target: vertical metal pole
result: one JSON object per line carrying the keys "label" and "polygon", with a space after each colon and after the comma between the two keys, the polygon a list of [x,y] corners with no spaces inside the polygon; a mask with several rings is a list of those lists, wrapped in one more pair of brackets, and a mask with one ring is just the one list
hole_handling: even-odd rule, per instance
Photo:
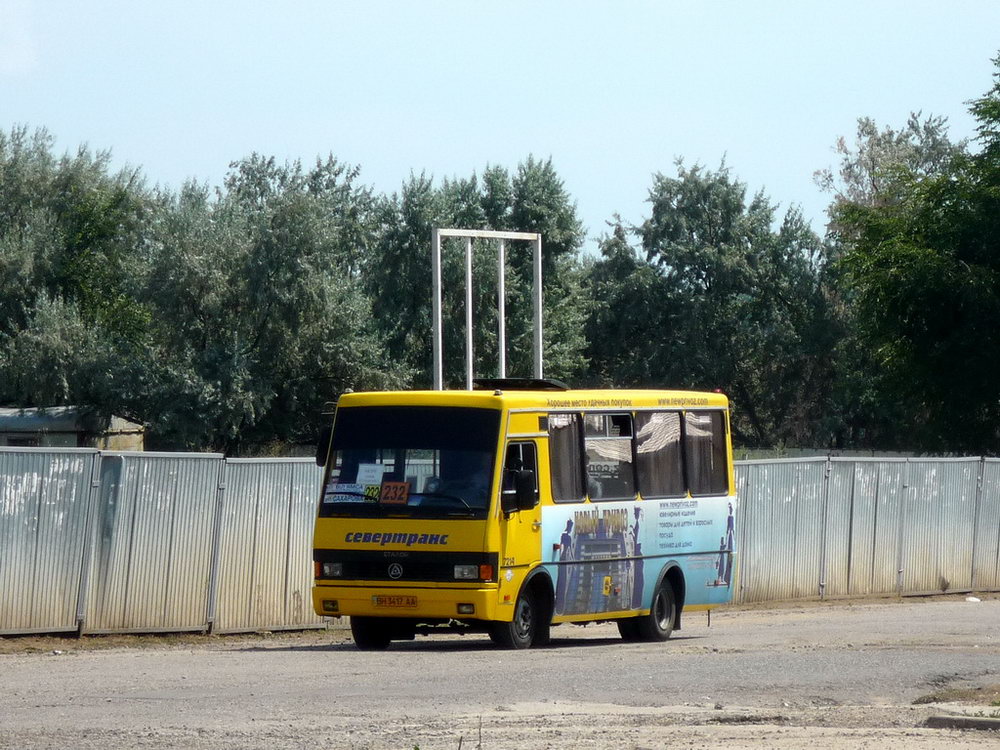
{"label": "vertical metal pole", "polygon": [[432,284],[433,290],[432,311],[433,381],[433,390],[443,390],[442,337],[442,324],[441,301],[442,296],[441,279],[441,241],[438,229],[432,228]]}
{"label": "vertical metal pole", "polygon": [[981,512],[985,466],[985,457],[980,457],[979,459],[972,533],[972,568],[970,578],[970,584],[972,591],[977,591],[977,578],[976,574],[977,568],[978,538],[982,524]]}
{"label": "vertical metal pole", "polygon": [[[821,499],[822,515],[821,519],[819,579],[818,592],[820,599],[826,599],[826,589],[828,576],[827,563],[828,540],[829,526],[828,522],[829,510],[829,488],[832,469],[832,459],[828,456],[824,464],[823,477],[823,485],[821,493]],[[850,545],[850,528],[848,534],[848,545]]]}
{"label": "vertical metal pole", "polygon": [[506,377],[506,343],[505,320],[505,241],[500,239],[498,254],[498,317],[499,321],[498,330],[498,349],[499,367],[498,377],[502,379]]}
{"label": "vertical metal pole", "polygon": [[96,530],[101,508],[99,507],[100,499],[103,453],[99,452],[94,455],[91,466],[87,496],[87,507],[84,519],[83,540],[79,583],[77,592],[76,613],[77,636],[83,635],[86,622],[87,607],[89,602],[91,570],[96,544]]}
{"label": "vertical metal pole", "polygon": [[219,463],[219,469],[216,478],[217,482],[210,554],[210,563],[208,593],[206,607],[206,629],[209,634],[216,632],[216,627],[221,556],[221,545],[223,532],[224,510],[227,470],[227,462],[224,457]]}
{"label": "vertical metal pole", "polygon": [[466,310],[466,390],[472,390],[473,384],[473,361],[474,357],[473,346],[473,318],[472,307],[473,303],[472,284],[472,237],[467,237],[465,241],[466,267],[466,292],[465,296]]}
{"label": "vertical metal pole", "polygon": [[534,305],[534,338],[533,342],[534,354],[534,377],[539,379],[543,378],[543,365],[542,361],[543,351],[542,308],[542,273],[541,250],[541,234],[533,241],[534,255],[534,287],[533,291]]}
{"label": "vertical metal pole", "polygon": [[[877,541],[879,524],[879,516],[881,508],[881,491],[884,462],[879,462],[876,477],[875,494],[873,504],[873,519],[870,543],[871,557],[872,562],[871,571],[868,577],[867,586],[867,593],[875,593],[875,586]],[[854,465],[857,466],[856,460]],[[849,592],[853,593],[853,589]]]}
{"label": "vertical metal pole", "polygon": [[911,464],[908,457],[905,462],[903,488],[901,495],[896,556],[897,568],[897,594],[902,596],[904,584],[904,546],[904,536],[907,531],[906,514],[911,504],[909,500],[910,496]]}

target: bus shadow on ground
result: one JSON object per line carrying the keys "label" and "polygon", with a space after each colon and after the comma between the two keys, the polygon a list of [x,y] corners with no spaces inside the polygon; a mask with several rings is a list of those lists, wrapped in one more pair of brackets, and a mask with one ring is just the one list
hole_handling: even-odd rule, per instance
{"label": "bus shadow on ground", "polygon": [[[619,637],[554,637],[549,644],[521,651],[502,649],[491,642],[488,637],[477,635],[463,636],[460,640],[418,636],[415,641],[393,641],[383,653],[470,652],[529,653],[539,650],[549,650],[592,648],[633,648],[637,647],[656,648],[670,648],[671,643],[692,642],[706,638],[698,635],[674,637],[665,642],[625,642]],[[232,650],[240,653],[309,652],[339,652],[374,653],[359,650],[351,640],[336,643],[284,646],[252,646]]]}

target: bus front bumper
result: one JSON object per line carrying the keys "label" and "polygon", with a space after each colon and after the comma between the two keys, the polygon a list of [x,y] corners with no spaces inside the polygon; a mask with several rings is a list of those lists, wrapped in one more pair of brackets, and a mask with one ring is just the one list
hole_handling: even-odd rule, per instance
{"label": "bus front bumper", "polygon": [[312,591],[314,610],[320,616],[364,616],[406,618],[418,620],[442,620],[455,619],[498,620],[511,621],[514,607],[498,603],[498,588],[442,588],[357,586],[316,584]]}

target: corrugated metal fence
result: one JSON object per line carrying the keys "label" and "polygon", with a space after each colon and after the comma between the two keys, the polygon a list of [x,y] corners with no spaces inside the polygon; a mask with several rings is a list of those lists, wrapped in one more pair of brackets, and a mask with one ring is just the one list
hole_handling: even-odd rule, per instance
{"label": "corrugated metal fence", "polygon": [[[322,472],[308,459],[229,459],[213,454],[113,453],[79,449],[0,448],[0,634],[68,631],[88,633],[179,631],[235,632],[268,629],[324,627],[311,608],[311,531]],[[743,602],[884,594],[922,594],[945,591],[1000,590],[1000,459],[833,459],[819,458],[741,462],[737,466],[739,575],[736,599]]]}
{"label": "corrugated metal fence", "polygon": [[1000,459],[892,459],[818,458],[741,462],[736,469],[740,504],[738,518],[739,583],[736,599],[743,602],[888,594],[911,595],[951,592],[1000,590]]}
{"label": "corrugated metal fence", "polygon": [[310,596],[312,581],[311,534],[322,471],[309,459],[234,460],[213,454],[116,453],[73,449],[4,448],[0,450],[0,634],[78,631],[84,633],[214,631],[231,632],[270,629],[323,627],[327,622],[313,613]]}

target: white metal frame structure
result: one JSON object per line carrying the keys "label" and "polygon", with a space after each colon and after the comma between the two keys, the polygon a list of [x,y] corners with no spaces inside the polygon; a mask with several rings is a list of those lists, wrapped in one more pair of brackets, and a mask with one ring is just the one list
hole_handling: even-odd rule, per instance
{"label": "white metal frame structure", "polygon": [[446,238],[465,238],[465,256],[466,356],[466,389],[471,390],[473,386],[473,331],[472,308],[472,239],[499,240],[498,265],[498,350],[499,354],[498,373],[499,378],[506,378],[505,266],[505,242],[510,241],[530,241],[533,246],[533,330],[534,378],[543,378],[542,349],[542,290],[541,237],[539,233],[514,232],[444,228],[432,228],[433,319],[433,386],[435,390],[443,390],[442,286],[441,259],[441,239]]}

